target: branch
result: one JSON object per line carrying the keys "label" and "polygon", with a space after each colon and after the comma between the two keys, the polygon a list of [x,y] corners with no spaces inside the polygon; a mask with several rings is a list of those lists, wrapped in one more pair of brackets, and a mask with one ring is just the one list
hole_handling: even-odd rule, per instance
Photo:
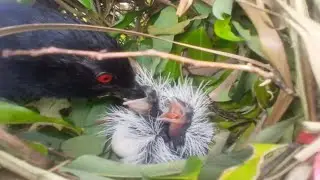
{"label": "branch", "polygon": [[99,60],[117,58],[129,57],[150,56],[160,57],[164,59],[167,59],[182,63],[190,64],[196,67],[204,67],[219,68],[245,71],[258,74],[267,80],[271,79],[273,82],[282,88],[289,94],[293,95],[294,91],[286,86],[279,75],[275,75],[276,71],[275,70],[271,71],[266,71],[258,67],[257,67],[250,63],[246,64],[235,64],[216,62],[208,62],[204,61],[196,60],[189,58],[168,53],[163,52],[151,49],[149,50],[133,52],[103,52],[89,51],[79,50],[65,49],[53,47],[36,49],[26,50],[10,50],[6,49],[1,52],[2,56],[5,57],[25,55],[30,56],[35,56],[33,57],[52,54],[62,54],[73,55],[86,56],[93,59]]}
{"label": "branch", "polygon": [[48,168],[52,163],[50,160],[38,152],[32,149],[19,139],[15,136],[12,135],[8,133],[2,128],[0,128],[0,143],[3,143],[1,144],[6,146],[3,148],[10,152],[28,162],[38,167],[44,168]]}
{"label": "branch", "polygon": [[234,54],[216,50],[200,47],[193,45],[179,42],[173,41],[163,38],[149,34],[133,31],[115,28],[99,26],[80,24],[55,23],[46,23],[44,24],[27,24],[21,25],[11,26],[0,28],[0,37],[1,37],[18,33],[33,31],[38,30],[59,30],[63,29],[76,30],[85,30],[101,32],[118,32],[130,35],[141,36],[160,40],[178,45],[198,50],[231,58],[241,61],[245,62],[250,63],[264,69],[272,70],[269,64],[265,64],[253,59],[247,57],[241,56]]}
{"label": "branch", "polygon": [[0,166],[9,170],[19,175],[24,178],[28,179],[29,180],[68,180],[64,178],[55,174],[33,166],[9,154],[3,151],[0,151]]}

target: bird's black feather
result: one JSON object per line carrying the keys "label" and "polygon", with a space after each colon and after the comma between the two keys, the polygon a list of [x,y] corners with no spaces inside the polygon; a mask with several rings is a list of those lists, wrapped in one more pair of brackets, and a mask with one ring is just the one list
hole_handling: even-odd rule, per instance
{"label": "bird's black feather", "polygon": [[[130,88],[134,88],[134,72],[127,58],[123,59],[113,59],[98,61],[91,60],[85,57],[66,55],[46,55],[37,57],[25,56],[0,57],[0,96],[10,100],[17,100],[22,99],[29,100],[44,97],[70,98],[75,97],[85,98],[98,96],[110,92],[128,92]],[[114,39],[106,34],[101,32],[74,30],[42,30],[22,33],[6,36],[0,38],[0,50],[7,49],[34,49],[53,46],[63,48],[82,50],[97,50],[120,51],[120,47]],[[0,27],[2,27],[25,24],[42,23],[70,23],[77,24],[81,23],[79,20],[63,15],[59,12],[41,5],[31,6],[5,3],[0,5]],[[106,72],[112,74],[113,78],[111,82],[107,84],[103,84],[97,81],[96,74],[102,72]]]}

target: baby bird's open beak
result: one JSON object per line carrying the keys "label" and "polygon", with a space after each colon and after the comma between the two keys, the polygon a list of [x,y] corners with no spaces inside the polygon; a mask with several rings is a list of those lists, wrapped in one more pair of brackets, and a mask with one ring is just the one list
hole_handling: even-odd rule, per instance
{"label": "baby bird's open beak", "polygon": [[170,101],[168,111],[161,114],[159,118],[157,119],[169,123],[169,132],[168,132],[170,137],[179,136],[182,134],[184,129],[185,131],[185,127],[190,124],[192,117],[193,113],[192,109],[188,107],[185,103],[177,99],[175,99]]}

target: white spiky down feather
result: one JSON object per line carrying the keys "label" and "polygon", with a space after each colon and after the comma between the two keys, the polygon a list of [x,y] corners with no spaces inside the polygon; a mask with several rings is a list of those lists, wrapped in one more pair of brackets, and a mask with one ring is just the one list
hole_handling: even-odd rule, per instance
{"label": "white spiky down feather", "polygon": [[210,100],[209,99],[203,90],[204,84],[202,84],[197,88],[192,87],[192,80],[187,78],[184,79],[172,84],[168,78],[164,78],[161,76],[157,79],[153,79],[153,74],[144,69],[142,72],[137,75],[136,80],[140,85],[152,87],[157,93],[159,100],[159,106],[162,111],[168,111],[168,99],[177,98],[184,102],[188,103],[194,110],[194,114],[190,126],[186,131],[184,145],[175,152],[170,148],[170,144],[166,143],[163,138],[159,135],[163,127],[162,121],[148,119],[144,116],[138,114],[124,107],[112,107],[102,118],[106,123],[103,124],[103,129],[101,132],[102,135],[111,137],[111,145],[114,152],[121,157],[123,162],[137,164],[145,164],[162,163],[180,159],[184,157],[206,155],[215,133],[215,128],[214,124],[210,122],[208,117]]}

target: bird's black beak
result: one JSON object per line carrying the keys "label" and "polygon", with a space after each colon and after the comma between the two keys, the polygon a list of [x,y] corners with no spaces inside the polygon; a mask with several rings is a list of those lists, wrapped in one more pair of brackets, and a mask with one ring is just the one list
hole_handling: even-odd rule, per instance
{"label": "bird's black beak", "polygon": [[103,88],[105,92],[106,91],[109,93],[103,93],[97,97],[99,98],[103,98],[109,96],[118,97],[116,98],[123,99],[136,99],[145,97],[144,89],[137,84],[134,85],[134,86],[130,88],[126,88],[114,86],[111,86],[106,89],[106,87]]}

